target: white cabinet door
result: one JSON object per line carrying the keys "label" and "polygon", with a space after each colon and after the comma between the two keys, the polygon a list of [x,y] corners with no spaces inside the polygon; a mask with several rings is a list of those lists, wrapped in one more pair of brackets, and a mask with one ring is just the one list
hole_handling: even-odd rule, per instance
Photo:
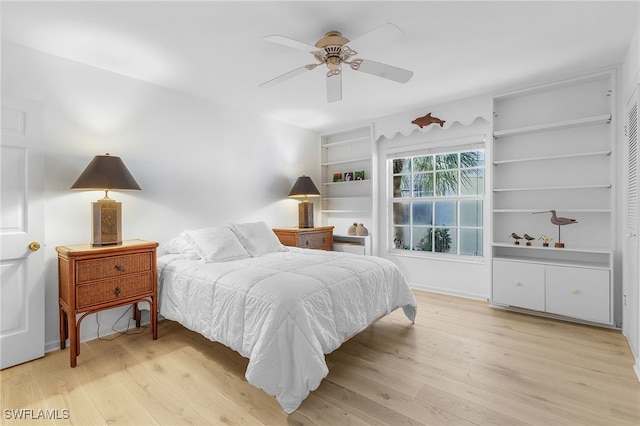
{"label": "white cabinet door", "polygon": [[544,292],[545,269],[545,265],[521,262],[517,262],[498,260],[493,260],[493,279],[492,300],[494,303],[541,311],[545,311],[545,290]]}
{"label": "white cabinet door", "polygon": [[608,270],[547,265],[546,270],[546,311],[551,313],[604,323],[610,323],[610,275]]}

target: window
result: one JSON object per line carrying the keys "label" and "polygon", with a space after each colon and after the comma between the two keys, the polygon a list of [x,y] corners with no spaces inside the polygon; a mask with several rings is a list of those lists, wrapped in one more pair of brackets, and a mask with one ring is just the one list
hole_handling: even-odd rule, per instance
{"label": "window", "polygon": [[442,153],[395,158],[389,159],[392,182],[391,216],[393,249],[418,252],[444,253],[469,256],[483,256],[483,201],[485,190],[484,150],[465,151]]}

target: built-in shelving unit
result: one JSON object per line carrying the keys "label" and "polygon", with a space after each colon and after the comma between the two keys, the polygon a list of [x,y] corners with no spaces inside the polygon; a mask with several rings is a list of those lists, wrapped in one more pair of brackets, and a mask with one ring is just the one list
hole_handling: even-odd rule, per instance
{"label": "built-in shelving unit", "polygon": [[[334,226],[334,247],[347,248],[343,251],[353,251],[360,252],[362,248],[366,248],[366,254],[371,254],[371,235],[366,239],[360,238],[355,241],[347,233],[350,226],[354,223],[363,223],[370,233],[377,228],[375,209],[376,196],[374,191],[375,151],[373,147],[373,132],[372,125],[358,127],[322,134],[320,143],[321,155],[321,224]],[[346,177],[345,173],[351,173],[350,179]],[[333,177],[340,174],[340,181]],[[364,174],[358,176],[356,172]]]}
{"label": "built-in shelving unit", "polygon": [[[492,305],[509,309],[562,317],[610,326],[615,325],[613,278],[613,240],[614,224],[613,163],[614,129],[612,124],[614,105],[614,78],[612,72],[594,75],[494,97],[492,161],[493,168],[492,191],[493,238],[492,247]],[[578,223],[558,227],[550,222],[552,208],[558,215],[576,219]],[[511,233],[535,237],[528,246],[523,239],[516,245]],[[549,247],[542,247],[541,235],[553,238]],[[554,247],[560,233],[563,248]]]}

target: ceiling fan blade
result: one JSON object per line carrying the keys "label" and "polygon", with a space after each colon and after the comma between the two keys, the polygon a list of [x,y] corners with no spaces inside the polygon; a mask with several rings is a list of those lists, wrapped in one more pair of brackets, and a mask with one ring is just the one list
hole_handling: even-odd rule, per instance
{"label": "ceiling fan blade", "polygon": [[319,50],[317,47],[286,37],[279,35],[272,35],[266,36],[263,39],[271,42],[289,47],[300,50],[306,52],[314,52]]}
{"label": "ceiling fan blade", "polygon": [[412,78],[413,72],[408,70],[385,64],[369,60],[362,60],[362,61],[357,70],[373,75],[392,80],[401,83],[406,83]]}
{"label": "ceiling fan blade", "polygon": [[267,81],[260,84],[259,87],[268,88],[276,85],[291,78],[303,73],[309,70],[306,66],[302,66],[304,67],[297,68],[279,76]]}
{"label": "ceiling fan blade", "polygon": [[331,75],[327,75],[326,81],[327,91],[327,101],[330,103],[342,100],[342,72],[335,74]]}
{"label": "ceiling fan blade", "polygon": [[363,48],[360,46],[365,46],[371,44],[379,45],[379,43],[397,40],[403,37],[404,33],[400,28],[395,25],[390,23],[386,23],[378,27],[351,40],[349,44],[355,45],[359,49]]}

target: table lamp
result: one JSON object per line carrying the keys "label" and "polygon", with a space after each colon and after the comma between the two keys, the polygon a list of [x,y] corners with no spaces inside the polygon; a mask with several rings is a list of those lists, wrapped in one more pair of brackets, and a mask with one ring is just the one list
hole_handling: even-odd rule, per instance
{"label": "table lamp", "polygon": [[299,228],[314,228],[313,213],[313,203],[309,202],[308,197],[311,196],[320,196],[320,193],[310,177],[303,175],[297,179],[288,196],[295,198],[304,198],[302,202],[299,203]]}
{"label": "table lamp", "polygon": [[96,155],[71,187],[71,189],[98,190],[105,190],[105,197],[92,204],[92,246],[99,246],[122,243],[121,220],[121,203],[109,198],[108,190],[137,190],[141,189],[119,156],[112,156],[108,153],[104,155]]}

